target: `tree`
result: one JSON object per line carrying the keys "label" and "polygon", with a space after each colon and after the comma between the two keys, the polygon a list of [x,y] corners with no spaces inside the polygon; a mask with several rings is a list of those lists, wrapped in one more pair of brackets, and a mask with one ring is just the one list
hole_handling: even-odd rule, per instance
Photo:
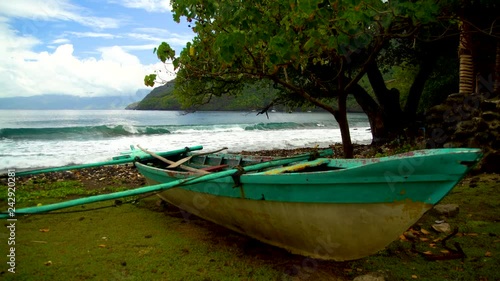
{"label": "tree", "polygon": [[[167,43],[162,43],[156,51],[161,61],[172,60],[178,70],[177,83],[180,91],[197,88],[205,90],[194,92],[201,95],[188,94],[205,100],[207,92],[218,93],[223,89],[230,93],[237,93],[238,85],[251,80],[269,80],[291,98],[300,98],[331,113],[340,125],[345,157],[352,157],[352,148],[346,114],[346,99],[348,94],[353,94],[369,117],[373,134],[384,134],[385,123],[395,114],[400,114],[399,93],[392,89],[387,89],[381,78],[380,71],[376,59],[393,39],[413,40],[421,28],[433,20],[439,9],[435,1],[425,0],[414,3],[407,1],[326,1],[322,0],[294,1],[252,1],[178,0],[172,2],[174,19],[179,22],[185,16],[197,35],[177,57]],[[367,72],[374,89],[377,102],[357,84]],[[425,80],[426,68],[423,67],[421,80]],[[409,100],[418,99],[419,89],[415,89],[416,97]],[[336,104],[330,103],[334,99]]]}
{"label": "tree", "polygon": [[450,0],[443,3],[444,11],[442,16],[457,24],[459,29],[458,55],[460,63],[459,72],[460,79],[459,84],[459,93],[472,93],[477,92],[483,79],[490,79],[494,80],[492,84],[487,86],[489,92],[494,92],[495,81],[500,81],[497,71],[500,67],[496,61],[498,54],[497,49],[500,43],[500,25],[499,21],[500,3],[496,0]]}

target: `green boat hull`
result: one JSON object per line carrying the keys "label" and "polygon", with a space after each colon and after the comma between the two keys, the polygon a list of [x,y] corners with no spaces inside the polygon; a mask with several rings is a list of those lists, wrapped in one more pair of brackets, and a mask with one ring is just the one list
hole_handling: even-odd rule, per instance
{"label": "green boat hull", "polygon": [[[481,157],[481,151],[477,149],[436,149],[417,151],[390,157],[370,159],[331,159],[321,158],[312,162],[303,162],[290,167],[282,167],[269,170],[243,174],[235,181],[234,177],[228,176],[192,184],[187,184],[163,191],[158,195],[168,202],[193,214],[264,242],[309,257],[342,261],[362,258],[381,250],[417,221],[423,214],[446,195]],[[165,183],[189,176],[187,174],[136,163],[139,172],[144,175],[150,184]]]}

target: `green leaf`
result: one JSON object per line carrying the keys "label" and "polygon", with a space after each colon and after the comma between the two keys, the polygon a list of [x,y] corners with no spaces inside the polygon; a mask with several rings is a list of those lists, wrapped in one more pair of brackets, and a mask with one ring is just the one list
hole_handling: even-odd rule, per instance
{"label": "green leaf", "polygon": [[307,52],[308,51],[315,46],[316,42],[316,39],[315,38],[311,38],[304,44],[304,48]]}
{"label": "green leaf", "polygon": [[144,84],[147,86],[152,87],[154,86],[157,75],[155,74],[148,74],[150,75],[146,75],[144,79]]}
{"label": "green leaf", "polygon": [[162,42],[158,48],[157,49],[157,57],[163,62],[164,62],[168,59],[174,59],[175,57],[175,52],[166,42]]}
{"label": "green leaf", "polygon": [[177,70],[178,69],[180,64],[180,60],[179,58],[175,58],[173,61],[174,70]]}

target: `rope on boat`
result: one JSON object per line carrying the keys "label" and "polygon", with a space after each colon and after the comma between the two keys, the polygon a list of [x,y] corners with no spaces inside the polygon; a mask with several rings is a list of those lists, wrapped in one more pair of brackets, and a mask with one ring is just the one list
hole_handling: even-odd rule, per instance
{"label": "rope on boat", "polygon": [[233,187],[234,188],[240,187],[242,186],[241,179],[241,175],[242,175],[246,173],[244,169],[244,168],[239,165],[237,166],[236,166],[233,168],[239,170],[237,171],[233,174],[231,176],[235,184]]}

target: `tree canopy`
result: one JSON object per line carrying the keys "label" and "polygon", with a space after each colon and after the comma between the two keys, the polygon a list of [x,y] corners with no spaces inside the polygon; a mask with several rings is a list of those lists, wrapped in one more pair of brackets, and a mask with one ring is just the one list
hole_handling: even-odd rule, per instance
{"label": "tree canopy", "polygon": [[[183,19],[190,23],[196,36],[178,56],[166,42],[162,43],[156,51],[158,58],[164,62],[170,59],[178,71],[176,82],[176,92],[187,97],[191,101],[202,103],[208,101],[212,96],[238,94],[243,84],[256,80],[267,80],[280,90],[282,99],[289,101],[305,101],[332,113],[340,125],[346,157],[353,156],[345,110],[346,96],[352,93],[369,118],[374,138],[385,136],[391,127],[399,128],[403,116],[414,118],[424,86],[436,64],[438,53],[435,49],[437,44],[432,36],[441,36],[451,24],[443,25],[437,20],[443,13],[443,8],[450,6],[448,2],[435,0],[405,1],[358,0],[344,1],[308,0],[304,1],[292,0],[282,1],[174,0],[172,4],[174,19],[179,22]],[[416,66],[414,80],[406,96],[406,104],[401,108],[399,91],[393,88],[389,89],[383,79],[381,64],[391,65],[391,61],[411,61]],[[371,95],[358,83],[366,74],[373,90]],[[155,75],[145,77],[145,84],[153,83]]]}

